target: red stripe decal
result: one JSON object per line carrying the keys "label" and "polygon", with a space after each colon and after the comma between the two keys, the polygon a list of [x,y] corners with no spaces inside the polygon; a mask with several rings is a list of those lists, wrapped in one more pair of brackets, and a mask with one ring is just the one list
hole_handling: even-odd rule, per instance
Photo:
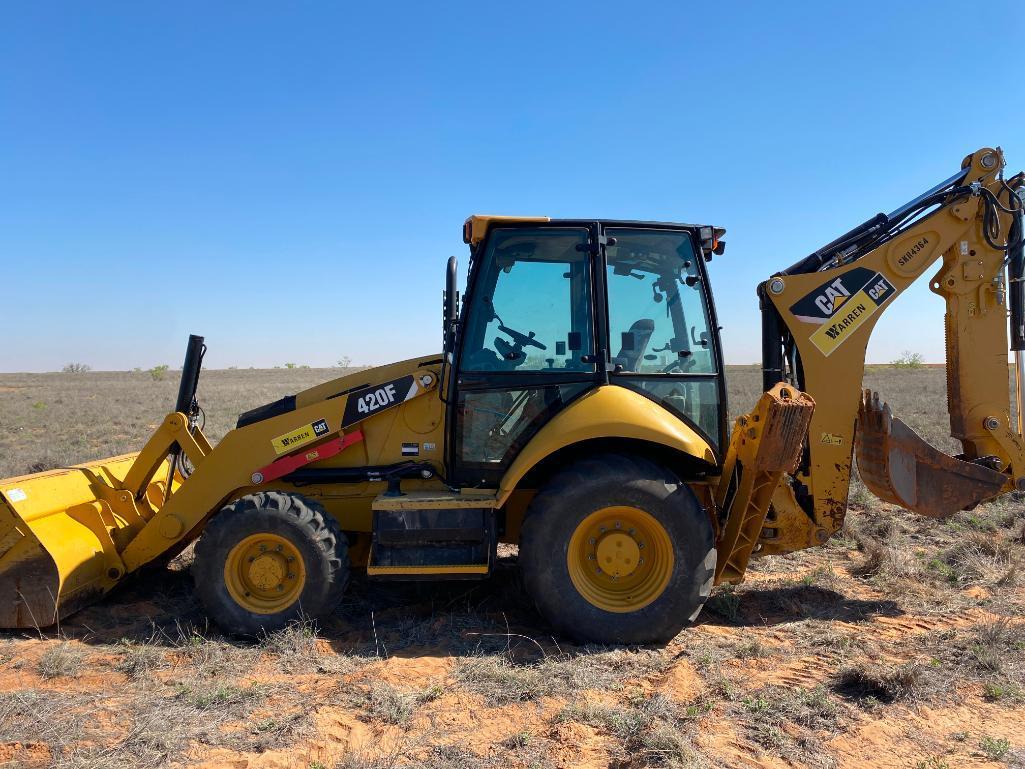
{"label": "red stripe decal", "polygon": [[361,429],[338,437],[313,448],[306,449],[279,459],[253,473],[252,479],[253,485],[258,485],[278,479],[303,466],[335,456],[354,444],[362,441],[364,437]]}

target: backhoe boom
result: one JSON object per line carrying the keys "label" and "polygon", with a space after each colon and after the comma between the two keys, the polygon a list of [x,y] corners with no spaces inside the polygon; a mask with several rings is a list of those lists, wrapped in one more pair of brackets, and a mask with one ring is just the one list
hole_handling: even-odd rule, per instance
{"label": "backhoe boom", "polygon": [[[763,313],[763,370],[767,386],[782,380],[812,396],[816,405],[801,466],[778,487],[771,503],[780,524],[762,533],[762,552],[785,552],[820,543],[841,527],[846,509],[855,444],[863,480],[879,496],[925,515],[942,516],[1025,484],[1025,443],[1012,417],[1007,381],[1007,288],[1004,265],[1020,242],[1021,201],[1014,191],[1022,186],[1022,174],[1004,182],[1001,150],[984,148],[966,158],[958,173],[890,214],[880,214],[758,286]],[[872,395],[861,396],[867,341],[880,317],[906,289],[939,262],[928,286],[945,301],[948,402],[952,435],[963,443],[964,454],[948,458],[921,440]]]}

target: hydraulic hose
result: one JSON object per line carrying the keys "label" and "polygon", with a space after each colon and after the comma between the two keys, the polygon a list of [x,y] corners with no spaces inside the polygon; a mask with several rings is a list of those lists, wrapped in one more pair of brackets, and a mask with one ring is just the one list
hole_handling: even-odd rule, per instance
{"label": "hydraulic hose", "polygon": [[1014,217],[1008,236],[1008,298],[1010,321],[1010,348],[1014,355],[1015,377],[1016,423],[1019,435],[1025,435],[1025,375],[1025,236],[1025,215],[1020,208]]}
{"label": "hydraulic hose", "polygon": [[887,214],[880,213],[868,220],[779,273],[783,275],[803,274],[820,270],[838,255],[850,255],[866,243],[875,244],[909,218],[929,207],[941,202],[950,194],[968,194],[968,189],[960,186],[968,172],[966,168],[947,179],[891,212]]}

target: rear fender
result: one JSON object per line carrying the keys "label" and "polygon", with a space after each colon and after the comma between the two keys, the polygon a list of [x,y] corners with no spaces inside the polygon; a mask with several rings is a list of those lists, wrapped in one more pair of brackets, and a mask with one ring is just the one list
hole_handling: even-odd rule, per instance
{"label": "rear fender", "polygon": [[579,398],[557,414],[532,438],[506,471],[499,488],[498,504],[502,506],[528,472],[552,454],[575,444],[604,439],[623,439],[641,441],[670,449],[701,460],[714,469],[717,463],[713,447],[692,428],[657,403],[631,390],[617,386],[607,385],[598,388]]}

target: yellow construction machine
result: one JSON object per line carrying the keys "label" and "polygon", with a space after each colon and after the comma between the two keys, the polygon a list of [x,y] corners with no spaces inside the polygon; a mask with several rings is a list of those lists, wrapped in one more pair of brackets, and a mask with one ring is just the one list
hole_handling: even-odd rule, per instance
{"label": "yellow construction machine", "polygon": [[[525,585],[543,615],[560,631],[589,641],[631,643],[667,640],[698,614],[714,583],[739,583],[752,556],[789,552],[824,543],[844,523],[853,456],[866,485],[882,499],[928,516],[944,516],[1025,485],[1022,398],[1025,341],[1022,173],[1005,179],[1000,149],[982,149],[966,157],[957,173],[900,208],[869,220],[760,284],[765,392],[755,408],[728,429],[723,357],[706,263],[724,251],[723,228],[704,225],[534,217],[470,216],[463,228],[471,259],[465,294],[457,297],[455,258],[448,260],[442,353],[356,372],[244,413],[215,448],[197,424],[197,389],[204,346],[201,337],[190,338],[177,403],[140,453],[0,481],[0,626],[47,626],[105,594],[145,564],[166,559],[197,539],[193,569],[196,592],[212,619],[233,634],[257,634],[279,628],[302,614],[319,618],[335,610],[353,569],[373,579],[473,579],[486,577],[495,565],[497,542],[517,543]],[[949,457],[928,445],[861,386],[867,340],[878,319],[905,289],[935,265],[928,287],[945,300],[949,423],[964,452]],[[1017,383],[1013,411],[1008,383],[1008,316]]]}

